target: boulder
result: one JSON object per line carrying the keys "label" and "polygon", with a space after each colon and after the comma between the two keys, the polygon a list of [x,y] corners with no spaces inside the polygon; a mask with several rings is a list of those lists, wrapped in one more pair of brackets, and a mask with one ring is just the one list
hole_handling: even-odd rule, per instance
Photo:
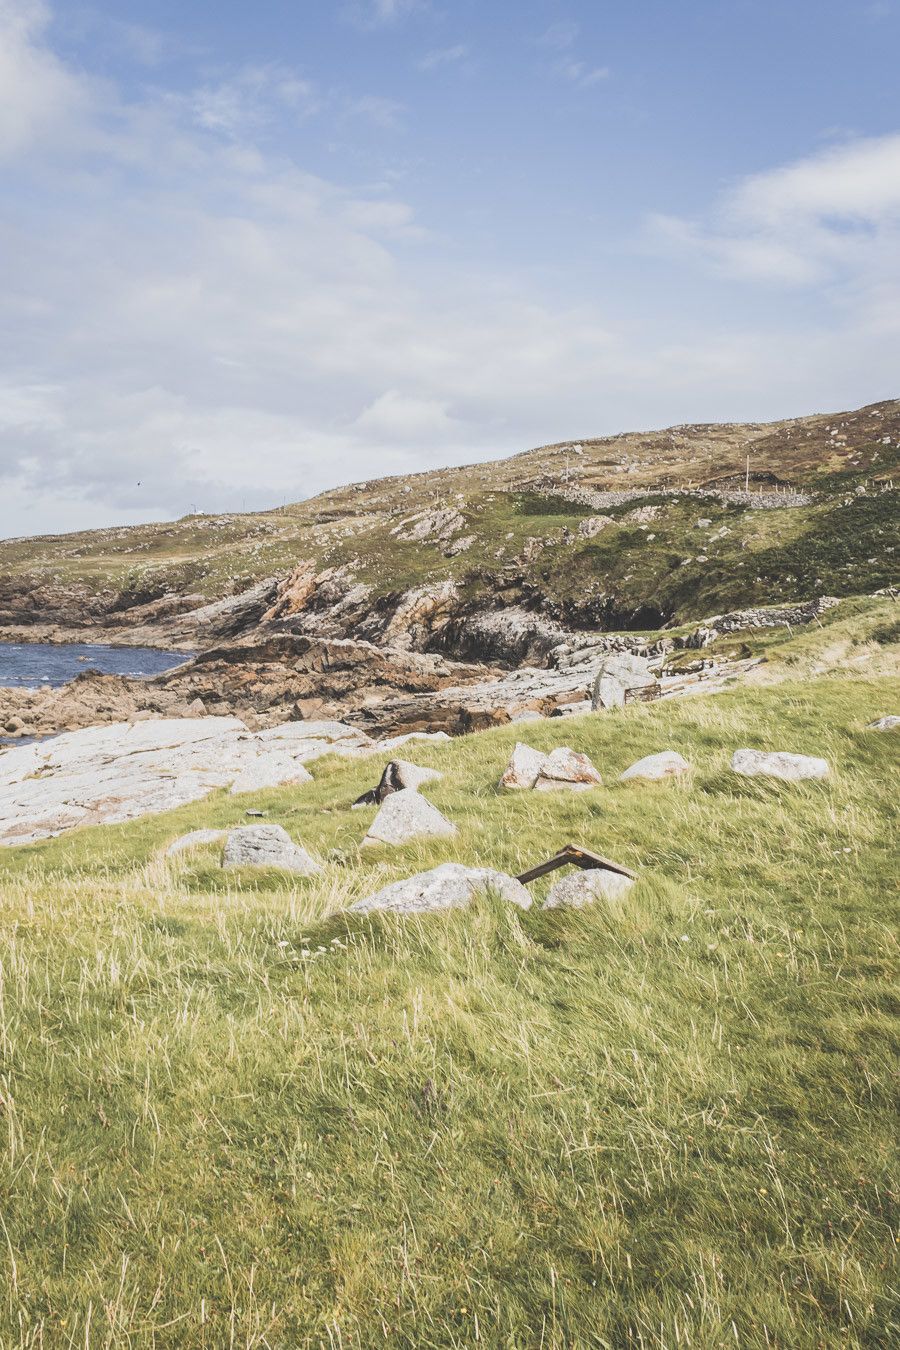
{"label": "boulder", "polygon": [[267,824],[239,827],[228,831],[223,854],[223,865],[228,868],[233,867],[275,868],[306,876],[321,873],[322,868],[305,849],[295,843],[280,825]]}
{"label": "boulder", "polygon": [[596,672],[592,695],[592,707],[597,710],[619,707],[642,690],[651,690],[659,684],[656,675],[652,672],[646,659],[627,652],[615,652],[605,656]]}
{"label": "boulder", "polygon": [[558,704],[551,712],[550,716],[555,718],[582,715],[591,712],[592,708],[592,703],[590,699]]}
{"label": "boulder", "polygon": [[600,868],[573,872],[559,879],[553,884],[543,905],[544,909],[563,907],[581,908],[598,900],[617,900],[626,894],[635,883],[632,879],[616,872]]}
{"label": "boulder", "polygon": [[567,747],[558,747],[545,757],[534,786],[537,791],[561,790],[582,791],[589,790],[602,785],[602,778],[588,757]]}
{"label": "boulder", "polygon": [[876,721],[869,725],[869,729],[880,731],[887,731],[900,728],[900,716],[892,715],[888,715]]}
{"label": "boulder", "polygon": [[749,749],[739,749],[732,755],[731,766],[733,771],[746,777],[765,776],[791,782],[807,779],[821,779],[829,776],[830,768],[828,760],[786,752],[766,752]]}
{"label": "boulder", "polygon": [[416,790],[428,782],[439,781],[444,775],[436,770],[419,766],[403,760],[392,760],[387,764],[376,787],[362,794],[353,804],[354,809],[373,804],[380,804],[391,794],[406,789]]}
{"label": "boulder", "polygon": [[644,757],[627,768],[620,776],[620,782],[636,780],[655,781],[667,778],[681,776],[689,772],[691,766],[679,753],[672,751],[664,751]]}
{"label": "boulder", "polygon": [[548,758],[546,754],[523,743],[517,743],[500,780],[499,787],[507,789],[533,789],[537,779]]}
{"label": "boulder", "polygon": [[385,798],[363,841],[363,845],[384,844],[400,845],[421,836],[447,837],[456,834],[456,827],[413,789],[402,789]]}
{"label": "boulder", "polygon": [[486,891],[494,892],[503,900],[524,909],[530,908],[532,901],[527,889],[513,877],[490,869],[470,867],[455,863],[446,863],[429,870],[391,884],[351,906],[351,910],[358,913],[384,911],[401,914],[428,913],[467,906],[476,894]]}
{"label": "boulder", "polygon": [[171,857],[193,848],[217,842],[224,838],[226,831],[221,829],[206,828],[192,831],[180,837],[171,843],[165,850],[165,857]]}
{"label": "boulder", "polygon": [[256,761],[246,766],[237,776],[231,786],[230,793],[234,795],[254,791],[260,791],[285,785],[295,785],[313,781],[311,775],[299,761],[284,753],[262,754]]}

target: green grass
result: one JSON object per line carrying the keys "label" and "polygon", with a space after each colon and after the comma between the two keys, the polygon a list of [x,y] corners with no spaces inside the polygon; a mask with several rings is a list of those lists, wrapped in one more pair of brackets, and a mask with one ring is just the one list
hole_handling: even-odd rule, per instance
{"label": "green grass", "polygon": [[[347,807],[377,777],[379,761],[318,761],[310,785],[239,800],[221,793],[170,815],[0,852],[0,1347],[17,1347],[560,1347],[889,1347],[900,1331],[891,1292],[897,1222],[892,1084],[897,1042],[893,892],[897,737],[865,731],[866,722],[900,707],[900,681],[829,679],[509,728],[407,752],[446,771],[428,796],[461,826],[458,839],[359,853],[370,812]],[[452,857],[517,870],[571,839],[635,866],[641,881],[617,907],[519,913],[486,899],[465,912],[405,920],[340,915],[341,906],[384,881]],[[197,825],[239,823],[248,804],[266,811],[327,862],[321,880],[222,873],[212,849],[168,864],[159,855],[167,840]],[[499,794],[493,786],[516,738],[544,748],[564,742],[591,753],[608,785],[587,795]],[[727,758],[741,744],[827,755],[835,768],[830,781],[786,786],[732,777]],[[688,783],[620,786],[616,775],[642,753],[677,748],[695,765]]]}

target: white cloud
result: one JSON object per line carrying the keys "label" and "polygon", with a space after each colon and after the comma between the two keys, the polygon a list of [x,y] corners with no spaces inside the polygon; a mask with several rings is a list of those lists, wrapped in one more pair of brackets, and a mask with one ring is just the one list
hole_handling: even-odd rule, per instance
{"label": "white cloud", "polygon": [[609,67],[591,67],[585,61],[569,59],[564,59],[555,63],[553,67],[554,74],[579,88],[587,88],[605,80],[610,76]]}
{"label": "white cloud", "polygon": [[707,262],[725,275],[805,286],[852,282],[859,292],[868,283],[882,284],[900,274],[900,133],[846,143],[739,182],[722,196],[709,224],[658,216],[652,223],[657,235],[684,254]]}
{"label": "white cloud", "polygon": [[187,100],[196,123],[205,129],[239,137],[246,135],[287,112],[299,116],[308,116],[318,110],[319,100],[313,85],[289,70],[276,66],[249,66],[214,84],[206,84],[193,91]]}
{"label": "white cloud", "polygon": [[0,0],[0,158],[21,152],[53,135],[57,129],[82,117],[92,98],[87,83],[71,74],[41,42],[49,17],[49,12],[41,0]]}
{"label": "white cloud", "polygon": [[428,72],[438,68],[459,63],[468,56],[468,48],[463,43],[452,46],[434,50],[427,53],[417,61],[416,66],[421,72]]}
{"label": "white cloud", "polygon": [[580,31],[579,25],[572,21],[558,21],[550,26],[537,40],[538,45],[552,50],[561,51],[573,46]]}
{"label": "white cloud", "polygon": [[343,120],[356,117],[360,118],[379,128],[387,130],[397,130],[402,127],[406,110],[403,104],[395,100],[381,96],[362,96],[346,103],[343,114]]}
{"label": "white cloud", "polygon": [[388,442],[434,442],[435,437],[447,443],[464,429],[449,416],[447,401],[406,395],[394,388],[383,393],[366,408],[354,424],[354,430],[365,436]]}
{"label": "white cloud", "polygon": [[[6,192],[0,212],[0,535],[180,514],[196,505],[209,510],[259,507],[299,498],[343,481],[493,456],[533,444],[643,424],[788,413],[884,396],[897,388],[899,289],[894,191],[880,180],[896,167],[890,142],[860,142],[735,186],[709,221],[668,221],[657,230],[669,253],[713,264],[712,304],[657,308],[637,319],[616,287],[625,244],[601,282],[586,283],[579,304],[539,296],[532,280],[448,260],[447,244],[427,231],[411,204],[387,188],[362,192],[310,173],[269,147],[272,120],[300,117],[320,96],[290,69],[249,67],[190,94],[152,88],[134,100],[61,64],[46,47],[41,12],[0,1],[8,74],[0,98],[27,112],[4,139]],[[742,313],[740,278],[766,275],[776,287],[822,276],[844,278],[822,322],[793,321],[779,291],[772,316]],[[617,297],[623,320],[608,318]]]}
{"label": "white cloud", "polygon": [[347,12],[352,21],[361,27],[374,28],[394,24],[419,9],[423,8],[428,0],[354,0]]}

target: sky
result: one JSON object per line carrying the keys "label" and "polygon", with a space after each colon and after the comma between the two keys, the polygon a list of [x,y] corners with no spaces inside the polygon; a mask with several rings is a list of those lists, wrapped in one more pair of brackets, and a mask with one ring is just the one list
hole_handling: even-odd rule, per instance
{"label": "sky", "polygon": [[0,537],[175,518],[190,512],[265,509],[347,482],[491,458],[545,443],[688,422],[764,420],[848,408],[900,394],[900,0],[322,0],[0,0]]}

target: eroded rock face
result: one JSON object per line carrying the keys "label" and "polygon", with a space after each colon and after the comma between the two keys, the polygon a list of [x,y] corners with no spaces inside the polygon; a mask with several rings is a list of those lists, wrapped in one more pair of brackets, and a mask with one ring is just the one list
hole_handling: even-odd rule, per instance
{"label": "eroded rock face", "polygon": [[228,831],[223,854],[223,867],[275,868],[306,876],[321,874],[322,868],[308,852],[294,842],[283,828],[275,823],[240,827]]}
{"label": "eroded rock face", "polygon": [[530,908],[532,901],[527,889],[513,877],[490,869],[468,867],[454,863],[446,863],[412,877],[393,883],[350,907],[353,912],[362,913],[384,911],[399,914],[429,913],[468,906],[476,895],[488,891],[498,894],[502,900],[524,909]]}
{"label": "eroded rock face", "polygon": [[397,846],[423,836],[449,837],[456,833],[456,827],[414,789],[407,788],[391,794],[385,798],[363,841],[364,845],[386,844]]}
{"label": "eroded rock face", "polygon": [[793,782],[809,779],[823,779],[830,775],[830,767],[827,760],[788,752],[766,752],[749,749],[738,749],[732,757],[731,767],[734,772],[747,777],[763,776]]}
{"label": "eroded rock face", "polygon": [[630,766],[620,776],[620,782],[638,780],[657,781],[662,779],[683,776],[689,772],[691,766],[679,753],[672,751],[664,751],[643,758]]}
{"label": "eroded rock face", "polygon": [[580,908],[594,903],[598,900],[619,900],[635,885],[633,879],[605,869],[575,870],[554,882],[543,905],[544,909],[567,907]]}

